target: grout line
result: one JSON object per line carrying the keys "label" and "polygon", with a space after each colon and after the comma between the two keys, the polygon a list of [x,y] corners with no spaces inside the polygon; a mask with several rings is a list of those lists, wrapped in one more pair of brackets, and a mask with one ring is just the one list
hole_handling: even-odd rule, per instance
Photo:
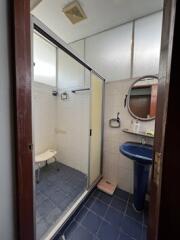
{"label": "grout line", "polygon": [[[73,218],[71,223],[74,221],[80,226],[84,229],[89,233],[97,238],[99,237],[97,236],[104,221],[112,226],[114,225],[106,219],[105,218],[107,215],[107,213],[110,208],[111,207],[118,212],[121,212],[124,218],[126,216],[133,220],[133,221],[139,223],[137,224],[141,225],[141,233],[140,238],[142,238],[143,228],[144,225],[143,224],[139,222],[135,219],[131,217],[126,214],[128,206],[130,202],[130,199],[131,195],[129,194],[128,198],[126,201],[116,196],[112,197],[109,203],[106,203],[102,201],[99,197],[100,197],[100,195],[94,196],[92,192],[92,194],[87,201],[90,199],[95,201],[90,206],[86,206],[85,203],[83,204],[82,208],[86,208],[87,210],[87,212],[83,217],[80,222],[77,222],[75,218]],[[90,212],[94,214],[96,216],[101,219],[101,222],[95,234],[87,230],[89,229],[87,228],[82,224],[83,220],[87,216],[88,212]],[[104,214],[104,216],[101,216],[97,214],[91,209],[94,205],[96,201],[97,200],[103,204],[107,206],[107,208]],[[122,202],[126,202],[126,206],[123,211],[115,208],[111,205],[114,198],[114,197],[118,199],[124,201]],[[128,237],[129,235],[132,239],[136,239],[130,235],[126,232],[125,233],[121,226],[120,225],[119,229],[117,226],[117,231],[118,229],[119,233],[116,240],[118,240],[121,234],[121,232],[124,232]],[[143,215],[144,217],[144,212]]]}
{"label": "grout line", "polygon": [[[95,199],[108,206],[109,206],[115,210],[119,212],[123,212],[123,210],[122,209],[118,209],[111,205],[112,204],[113,196],[111,201],[110,202],[109,204],[108,202],[108,204],[104,202],[100,199],[98,197],[94,197]],[[118,198],[115,196],[114,195],[115,200],[117,198],[119,200],[123,201],[121,202],[126,202],[127,204],[128,199],[127,201],[120,199],[122,198]]]}
{"label": "grout line", "polygon": [[[78,220],[75,218],[74,218],[76,222],[77,222],[81,223],[79,222],[83,221],[84,218],[85,220],[85,218],[88,214],[88,208],[86,214],[84,214],[81,220],[81,221],[76,221]],[[81,209],[76,216],[78,216],[84,207],[85,210],[86,208],[84,206],[84,204]]]}
{"label": "grout line", "polygon": [[[141,222],[137,220],[133,217],[128,215],[125,213],[125,217],[126,216],[131,219],[137,223],[141,225],[144,225],[143,223],[144,219],[144,210],[142,213],[142,222]],[[130,201],[129,202],[130,198],[129,196],[128,203],[127,207],[128,207],[128,205],[132,206],[132,205]],[[126,207],[126,212],[127,210],[127,209]],[[147,225],[145,225],[145,226],[146,226]]]}
{"label": "grout line", "polygon": [[98,236],[98,234],[102,225],[104,220],[106,220],[105,217],[107,213],[108,209],[109,211],[110,203],[112,203],[112,198],[106,210],[103,218],[102,217],[103,220],[99,226],[99,227],[96,233],[96,236]]}
{"label": "grout line", "polygon": [[[44,196],[46,198],[41,202],[45,202],[43,201],[48,200],[53,206],[53,208],[49,211],[48,215],[54,208],[58,208],[61,212],[61,213],[57,219],[56,222],[62,218],[64,213],[68,210],[70,206],[77,198],[80,194],[79,192],[77,196],[72,199],[72,200],[65,208],[61,209],[57,204],[53,202],[46,193],[41,191],[41,190],[36,188],[38,192]],[[68,194],[63,191],[64,190],[60,188],[61,191],[64,192],[64,197],[65,195],[64,199],[65,201],[65,198],[71,196],[71,194]],[[48,230],[43,233],[43,235],[47,233],[45,232],[48,232],[51,227],[54,226],[55,222],[52,222],[52,225],[48,224],[49,226]],[[40,219],[43,219],[46,223],[46,220],[44,216],[40,216],[39,220]],[[54,170],[52,167],[50,170],[49,168],[49,171]],[[37,213],[38,207],[36,207],[36,213]],[[46,181],[50,183],[52,182],[48,181]],[[36,217],[35,217],[37,220],[37,214]],[[54,186],[57,187],[59,186]],[[40,204],[41,206],[41,203]],[[38,224],[37,225],[38,227]]]}
{"label": "grout line", "polygon": [[[83,205],[82,209],[83,207],[87,208],[88,211],[87,214],[84,215],[87,215],[88,213],[89,212],[90,212],[94,214],[96,216],[101,219],[101,222],[99,227],[98,228],[97,232],[94,234],[92,232],[88,231],[88,229],[81,223],[82,221],[81,219],[81,222],[78,222],[81,226],[83,226],[84,230],[85,229],[94,236],[98,237],[96,236],[103,222],[104,221],[110,224],[112,224],[110,222],[105,219],[106,218],[99,216],[101,215],[96,214],[96,212],[95,212],[91,209],[85,205]],[[96,200],[98,199],[93,196],[90,196],[95,200]],[[95,203],[95,202],[90,206],[92,207]],[[109,207],[107,207],[106,211],[108,211]],[[108,204],[103,203],[106,205]],[[110,207],[110,204],[109,205]],[[84,217],[83,218],[84,220]],[[75,221],[77,222],[76,220]]]}

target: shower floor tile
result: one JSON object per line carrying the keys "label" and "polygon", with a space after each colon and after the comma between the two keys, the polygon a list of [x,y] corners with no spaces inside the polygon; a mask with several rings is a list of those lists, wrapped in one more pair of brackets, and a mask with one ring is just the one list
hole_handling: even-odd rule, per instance
{"label": "shower floor tile", "polygon": [[[36,231],[37,239],[40,239],[55,223],[61,216],[70,206],[79,195],[85,190],[87,183],[87,176],[81,172],[65,165],[57,162],[55,162],[46,166],[42,168],[40,174],[40,182],[36,186]],[[82,233],[80,230],[78,234]]]}
{"label": "shower floor tile", "polygon": [[96,189],[95,189],[88,198],[77,211],[75,214],[65,227],[65,228],[58,233],[54,240],[94,240],[146,240],[147,227],[146,225],[147,209],[141,213],[137,213],[132,207],[132,195],[124,191],[117,189],[114,195],[110,196]]}

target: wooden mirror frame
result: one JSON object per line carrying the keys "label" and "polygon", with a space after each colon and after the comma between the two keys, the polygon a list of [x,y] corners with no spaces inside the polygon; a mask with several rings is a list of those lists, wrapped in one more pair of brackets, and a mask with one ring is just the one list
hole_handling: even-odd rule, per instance
{"label": "wooden mirror frame", "polygon": [[141,77],[135,80],[131,85],[128,92],[127,97],[127,108],[129,112],[132,117],[141,121],[151,121],[155,119],[155,116],[150,118],[143,118],[139,117],[132,112],[130,108],[130,94],[133,87],[137,82],[141,81],[146,78],[154,78],[158,80],[158,77],[155,75],[147,75],[142,77]]}

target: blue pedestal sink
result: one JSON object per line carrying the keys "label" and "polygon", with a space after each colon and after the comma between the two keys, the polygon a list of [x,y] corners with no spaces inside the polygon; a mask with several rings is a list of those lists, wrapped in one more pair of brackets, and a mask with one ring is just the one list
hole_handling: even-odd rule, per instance
{"label": "blue pedestal sink", "polygon": [[149,174],[150,167],[152,163],[153,154],[153,150],[151,145],[137,143],[135,142],[126,142],[120,146],[120,152],[127,157],[134,161],[134,197],[133,199],[134,207],[139,211],[143,210],[145,201],[145,195],[147,191],[147,189]]}

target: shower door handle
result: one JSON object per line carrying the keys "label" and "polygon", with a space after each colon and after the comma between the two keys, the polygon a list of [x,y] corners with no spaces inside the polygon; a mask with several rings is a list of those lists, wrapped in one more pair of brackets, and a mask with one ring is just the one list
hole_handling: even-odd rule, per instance
{"label": "shower door handle", "polygon": [[28,148],[31,152],[33,149],[33,144],[31,143],[32,144],[28,144]]}

